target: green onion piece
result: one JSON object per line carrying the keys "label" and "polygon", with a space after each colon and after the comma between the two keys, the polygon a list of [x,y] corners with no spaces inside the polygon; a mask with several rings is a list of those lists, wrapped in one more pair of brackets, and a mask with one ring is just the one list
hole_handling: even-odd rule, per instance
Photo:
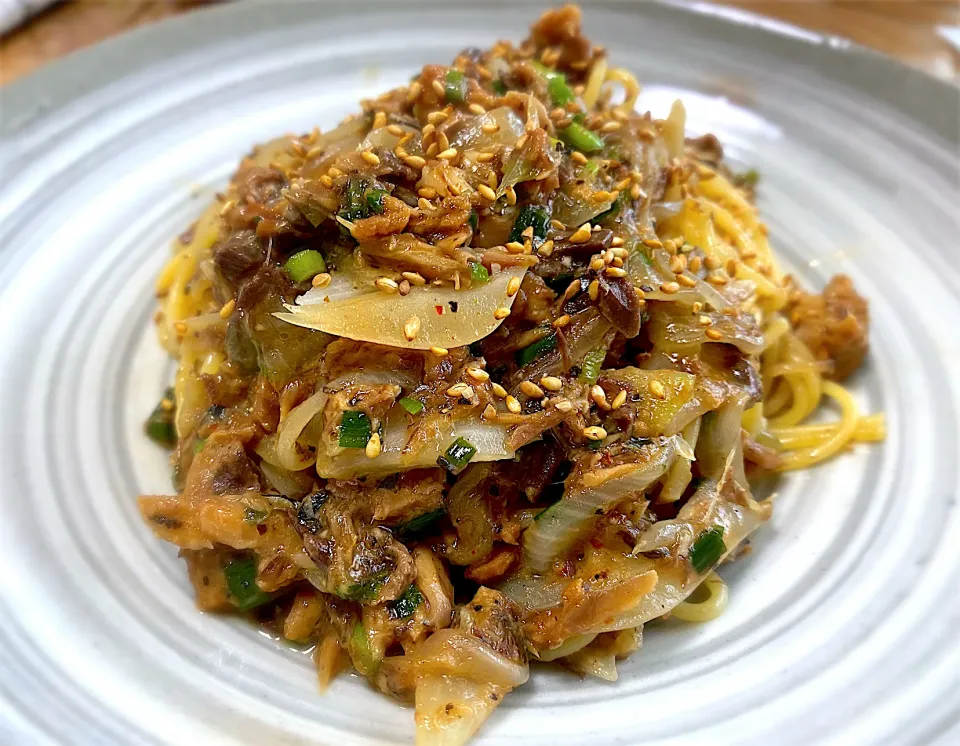
{"label": "green onion piece", "polygon": [[227,562],[223,569],[226,580],[229,596],[236,607],[242,611],[247,611],[263,604],[270,600],[270,595],[262,591],[256,584],[257,565],[253,557],[232,559]]}
{"label": "green onion piece", "polygon": [[534,60],[530,62],[534,67],[548,82],[548,91],[555,105],[561,107],[575,100],[576,97],[573,91],[566,82],[566,78],[564,74],[546,67],[540,62]]}
{"label": "green onion piece", "polygon": [[206,438],[196,437],[193,443],[193,454],[196,455],[200,453],[203,449],[206,442]]}
{"label": "green onion piece", "polygon": [[339,433],[339,446],[343,448],[365,448],[371,436],[371,422],[365,413],[358,411],[348,410],[343,412]]}
{"label": "green onion piece", "polygon": [[587,444],[588,449],[593,451],[600,450],[603,446],[603,440],[594,440],[596,441],[590,440]]}
{"label": "green onion piece", "polygon": [[578,174],[579,179],[587,181],[591,181],[596,177],[599,172],[600,166],[598,159],[590,159],[581,168]]}
{"label": "green onion piece", "polygon": [[470,276],[473,283],[483,284],[489,280],[489,273],[485,266],[477,262],[472,262],[469,264],[470,268]]}
{"label": "green onion piece", "polygon": [[506,94],[507,88],[505,84],[499,79],[492,81],[492,87],[494,91],[498,96],[502,96]]}
{"label": "green onion piece", "polygon": [[244,513],[244,520],[253,523],[258,523],[267,517],[267,512],[259,511],[253,508],[247,507]]}
{"label": "green onion piece", "polygon": [[405,619],[411,617],[414,613],[419,605],[423,603],[424,599],[423,595],[415,585],[411,584],[403,594],[395,601],[389,605],[389,613],[392,618],[397,619]]}
{"label": "green onion piece", "polygon": [[561,107],[575,101],[576,97],[572,89],[569,87],[563,74],[558,73],[548,81],[548,91],[555,105]]}
{"label": "green onion piece", "polygon": [[604,141],[598,134],[588,129],[580,123],[575,121],[566,128],[560,132],[561,139],[569,146],[584,153],[596,152],[604,147]]}
{"label": "green onion piece", "polygon": [[399,404],[411,415],[416,415],[423,411],[424,405],[420,400],[409,397],[404,397],[399,400]]}
{"label": "green onion piece", "polygon": [[285,269],[295,283],[303,282],[326,270],[325,262],[321,254],[317,250],[307,249],[290,256],[285,265]]}
{"label": "green onion piece", "polygon": [[367,206],[370,215],[377,214],[382,214],[384,210],[383,199],[387,192],[381,189],[370,189],[365,194],[365,199]]}
{"label": "green onion piece", "polygon": [[466,83],[463,72],[453,69],[447,71],[445,78],[445,92],[447,101],[453,103],[460,103],[464,102],[466,95]]}
{"label": "green onion piece", "polygon": [[369,676],[375,674],[379,668],[380,660],[371,647],[366,631],[362,623],[357,621],[348,640],[348,648],[351,659],[360,674]]}
{"label": "green onion piece", "polygon": [[472,210],[469,218],[468,223],[472,231],[476,232],[478,227],[479,221],[479,216],[476,210]]}
{"label": "green onion piece", "polygon": [[581,382],[593,384],[597,382],[603,362],[606,356],[606,350],[602,349],[597,349],[589,352],[585,355],[579,378]]}
{"label": "green onion piece", "polygon": [[545,239],[550,223],[550,214],[545,208],[534,205],[526,205],[521,210],[513,225],[508,241],[523,242],[522,232],[532,225],[533,229],[533,243],[535,247]]}
{"label": "green onion piece", "polygon": [[174,389],[171,387],[166,389],[162,398],[145,422],[145,432],[148,437],[159,444],[170,447],[175,446],[178,440],[174,423],[175,410],[174,406],[175,400]]}
{"label": "green onion piece", "polygon": [[654,441],[650,438],[636,437],[632,437],[623,442],[623,446],[630,450],[637,451],[650,444]]}
{"label": "green onion piece", "polygon": [[537,359],[555,347],[557,342],[557,338],[556,333],[551,333],[517,352],[516,357],[517,364],[521,367]]}
{"label": "green onion piece", "polygon": [[722,538],[724,530],[722,526],[716,526],[701,533],[691,549],[689,557],[694,570],[699,574],[703,574],[713,566],[727,550]]}
{"label": "green onion piece", "polygon": [[388,572],[381,572],[370,576],[358,583],[350,585],[337,591],[337,595],[345,599],[358,602],[369,602],[375,599],[380,589],[385,582],[389,574]]}
{"label": "green onion piece", "polygon": [[417,516],[404,523],[397,526],[393,529],[394,534],[406,538],[422,534],[432,527],[434,523],[445,515],[445,510],[440,508]]}
{"label": "green onion piece", "polygon": [[437,464],[454,474],[459,473],[469,462],[473,458],[477,451],[475,447],[468,441],[459,436],[448,449],[444,455],[438,458]]}
{"label": "green onion piece", "polygon": [[754,187],[758,182],[760,177],[758,171],[753,168],[735,176],[735,182],[742,186],[747,186]]}

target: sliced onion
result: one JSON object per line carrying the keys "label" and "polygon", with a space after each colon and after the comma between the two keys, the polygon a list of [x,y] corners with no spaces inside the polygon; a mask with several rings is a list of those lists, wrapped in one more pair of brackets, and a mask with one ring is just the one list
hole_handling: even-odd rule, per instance
{"label": "sliced onion", "polygon": [[[527,565],[536,572],[545,572],[556,557],[575,543],[581,536],[590,520],[599,512],[603,512],[627,495],[645,490],[665,473],[677,452],[675,437],[663,439],[659,446],[641,451],[645,459],[631,464],[623,464],[607,470],[597,469],[585,475],[572,490],[568,487],[562,499],[539,515],[534,525],[526,530],[523,537],[524,555]],[[603,480],[603,472],[616,470],[620,472],[612,478]]]}
{"label": "sliced onion", "polygon": [[[689,543],[704,530],[717,526],[723,527],[723,540],[726,550],[723,557],[727,556],[754,530],[770,517],[770,502],[758,503],[752,499],[744,483],[738,482],[736,460],[737,448],[728,457],[721,481],[706,480],[680,511],[676,519],[658,523],[643,536],[634,551],[642,552],[661,546],[671,546],[671,539]],[[692,593],[707,575],[699,575],[692,570],[671,561],[656,563],[645,558],[637,558],[645,560],[658,571],[658,582],[653,591],[642,599],[635,608],[618,616],[613,622],[601,626],[593,631],[604,632],[635,627],[668,612]]]}
{"label": "sliced onion", "polygon": [[556,192],[552,208],[552,217],[568,226],[579,226],[611,208],[614,203],[614,199],[605,199],[599,202],[592,200],[593,190],[584,185],[579,188],[572,187],[569,194],[564,192]]}
{"label": "sliced onion", "polygon": [[[499,107],[482,115],[473,117],[450,138],[450,145],[462,151],[477,150],[490,146],[497,145],[513,146],[524,133],[524,123],[516,113],[509,107]],[[482,127],[495,123],[498,127],[496,132],[488,133],[483,131]]]}
{"label": "sliced onion", "polygon": [[[511,278],[522,278],[526,270],[520,267],[511,267],[494,274],[487,283],[464,290],[429,285],[413,288],[407,296],[391,295],[359,287],[355,296],[326,302],[311,301],[309,305],[286,305],[288,312],[274,314],[279,318],[292,324],[351,339],[410,349],[449,348],[467,345],[491,334],[503,322],[493,316],[498,308],[511,308],[516,296],[507,296],[506,289]],[[405,338],[404,327],[415,318],[420,327],[412,340]]]}
{"label": "sliced onion", "polygon": [[587,646],[564,659],[564,664],[579,674],[593,676],[606,681],[614,682],[618,680],[615,652],[606,646],[595,647]]}
{"label": "sliced onion", "polygon": [[379,147],[393,151],[403,136],[410,133],[414,137],[405,144],[404,149],[412,155],[420,153],[419,144],[420,130],[415,128],[403,125],[398,125],[403,131],[404,135],[396,135],[390,132],[387,127],[382,127],[372,130],[360,143],[357,147],[358,151],[369,150]]}
{"label": "sliced onion", "polygon": [[556,648],[539,652],[538,657],[540,661],[547,662],[553,661],[563,657],[571,655],[581,650],[589,645],[596,638],[596,633],[575,635],[569,638]]}
{"label": "sliced onion", "polygon": [[345,449],[333,458],[321,453],[317,460],[317,472],[321,477],[343,479],[392,473],[410,469],[437,466],[437,460],[457,437],[461,437],[470,442],[477,450],[472,463],[513,458],[515,452],[508,447],[508,435],[506,426],[471,420],[451,421],[440,419],[435,423],[431,437],[417,440],[417,448],[409,447],[410,435],[406,425],[406,418],[388,416],[384,429],[381,454],[374,459],[367,458],[363,449]]}
{"label": "sliced onion", "polygon": [[515,602],[524,610],[531,611],[552,608],[560,604],[566,583],[548,577],[536,575],[531,577],[526,577],[517,575],[507,579],[497,589]]}
{"label": "sliced onion", "polygon": [[430,675],[417,679],[415,696],[416,746],[465,746],[502,700],[508,689],[458,676]]}
{"label": "sliced onion", "polygon": [[278,428],[275,447],[277,459],[281,467],[289,471],[299,471],[312,465],[316,459],[316,455],[298,443],[301,434],[310,422],[325,406],[328,395],[322,390],[317,392],[292,410],[288,414],[281,422]]}
{"label": "sliced onion", "polygon": [[464,677],[478,682],[513,688],[526,682],[529,677],[529,666],[509,660],[496,652],[478,639],[454,628],[437,631],[416,647],[413,654],[417,661],[417,669],[420,674],[452,675]]}

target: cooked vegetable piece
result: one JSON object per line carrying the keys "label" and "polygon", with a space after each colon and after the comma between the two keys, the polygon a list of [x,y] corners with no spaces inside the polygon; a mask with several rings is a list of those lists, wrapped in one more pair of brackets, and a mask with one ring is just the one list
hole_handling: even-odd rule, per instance
{"label": "cooked vegetable piece", "polygon": [[177,444],[177,435],[174,423],[175,411],[175,402],[174,391],[171,387],[166,389],[162,398],[145,422],[145,431],[148,437],[162,445],[171,447]]}
{"label": "cooked vegetable piece", "polygon": [[248,611],[269,601],[272,597],[260,589],[256,582],[257,572],[257,563],[253,557],[229,559],[223,569],[226,578],[230,599],[239,610]]}
{"label": "cooked vegetable piece", "polygon": [[477,453],[477,448],[464,438],[460,437],[453,442],[444,455],[438,458],[438,464],[454,474],[458,474],[470,461]]}
{"label": "cooked vegetable piece", "polygon": [[523,366],[536,360],[556,346],[557,341],[557,337],[555,333],[551,333],[522,349],[517,352],[516,357],[518,366]]}
{"label": "cooked vegetable piece", "polygon": [[550,222],[549,212],[545,208],[534,205],[528,205],[522,208],[513,226],[508,241],[524,242],[523,232],[528,228],[533,228],[533,245],[535,249],[546,237]]}
{"label": "cooked vegetable piece", "polygon": [[469,264],[470,270],[471,281],[475,283],[480,284],[487,282],[489,279],[489,273],[485,266],[478,262],[472,262]]}
{"label": "cooked vegetable piece", "polygon": [[409,397],[404,397],[399,400],[399,403],[405,411],[412,415],[416,415],[422,412],[424,408],[424,404],[420,400]]}
{"label": "cooked vegetable piece", "polygon": [[600,135],[588,129],[582,124],[574,121],[567,127],[559,132],[561,140],[571,147],[584,153],[591,153],[601,150],[604,146],[604,141]]}
{"label": "cooked vegetable piece", "polygon": [[405,619],[411,617],[414,613],[419,605],[423,603],[424,597],[416,585],[410,585],[409,587],[400,598],[390,604],[390,615],[394,618]]}
{"label": "cooked vegetable piece", "polygon": [[344,448],[364,448],[370,440],[371,434],[371,424],[367,415],[359,411],[348,410],[343,412],[339,433],[339,447]]}
{"label": "cooked vegetable piece", "polygon": [[319,251],[308,249],[299,252],[289,257],[285,264],[285,268],[293,281],[297,283],[305,281],[326,270],[325,261]]}
{"label": "cooked vegetable piece", "polygon": [[411,519],[405,523],[396,526],[393,530],[396,535],[404,537],[411,537],[419,535],[432,528],[435,523],[446,514],[443,508],[438,509],[422,514]]}
{"label": "cooked vegetable piece", "polygon": [[585,383],[595,384],[598,380],[602,364],[606,356],[606,350],[592,350],[586,354],[581,369],[579,380]]}
{"label": "cooked vegetable piece", "polygon": [[359,602],[368,602],[374,600],[387,579],[388,572],[381,572],[372,575],[358,583],[350,585],[338,591],[338,595],[348,600]]}
{"label": "cooked vegetable piece", "polygon": [[690,552],[690,561],[696,573],[703,574],[715,564],[726,551],[726,547],[723,541],[724,530],[722,526],[716,526],[701,533],[694,544]]}
{"label": "cooked vegetable piece", "polygon": [[466,95],[466,81],[463,73],[455,69],[451,69],[446,72],[444,89],[447,101],[454,103],[460,103],[464,102]]}

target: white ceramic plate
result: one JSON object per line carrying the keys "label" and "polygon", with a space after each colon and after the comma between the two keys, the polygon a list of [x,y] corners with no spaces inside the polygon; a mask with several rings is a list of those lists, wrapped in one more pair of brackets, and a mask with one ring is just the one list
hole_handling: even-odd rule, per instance
{"label": "white ceramic plate", "polygon": [[[331,126],[364,97],[402,82],[425,61],[449,61],[457,50],[521,35],[539,10],[521,4],[284,4],[227,5],[139,31],[67,59],[1,91],[0,194],[0,507],[0,744],[375,744],[412,741],[412,713],[345,675],[321,698],[309,658],[236,620],[198,613],[176,550],[155,540],[136,514],[135,495],[170,490],[166,454],[145,441],[140,427],[173,371],[153,339],[151,287],[172,237],[194,218],[251,144],[284,132]],[[839,270],[850,274],[873,305],[872,353],[853,383],[864,410],[886,410],[890,438],[783,481],[774,519],[756,535],[753,554],[724,571],[733,595],[728,613],[709,625],[653,625],[615,685],[544,669],[502,705],[482,733],[481,744],[942,744],[960,742],[960,541],[958,416],[960,396],[960,274],[958,270],[958,91],[878,56],[803,32],[677,7],[638,4],[587,8],[586,30],[646,83],[642,104],[663,115],[675,95],[684,96],[692,130],[717,132],[736,162],[762,171],[761,202],[784,263],[814,287]]]}

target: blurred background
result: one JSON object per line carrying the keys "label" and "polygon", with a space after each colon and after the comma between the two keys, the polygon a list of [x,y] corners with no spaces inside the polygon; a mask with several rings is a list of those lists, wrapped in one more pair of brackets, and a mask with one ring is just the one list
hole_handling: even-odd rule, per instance
{"label": "blurred background", "polygon": [[[960,4],[955,0],[711,0],[693,3],[699,5],[712,5],[725,12],[747,11],[764,15],[820,32],[845,37],[888,54],[938,77],[956,82],[960,81]],[[0,84],[14,79],[54,59],[131,28],[212,4],[215,0],[16,0],[0,0]],[[273,0],[291,2],[308,0]]]}

